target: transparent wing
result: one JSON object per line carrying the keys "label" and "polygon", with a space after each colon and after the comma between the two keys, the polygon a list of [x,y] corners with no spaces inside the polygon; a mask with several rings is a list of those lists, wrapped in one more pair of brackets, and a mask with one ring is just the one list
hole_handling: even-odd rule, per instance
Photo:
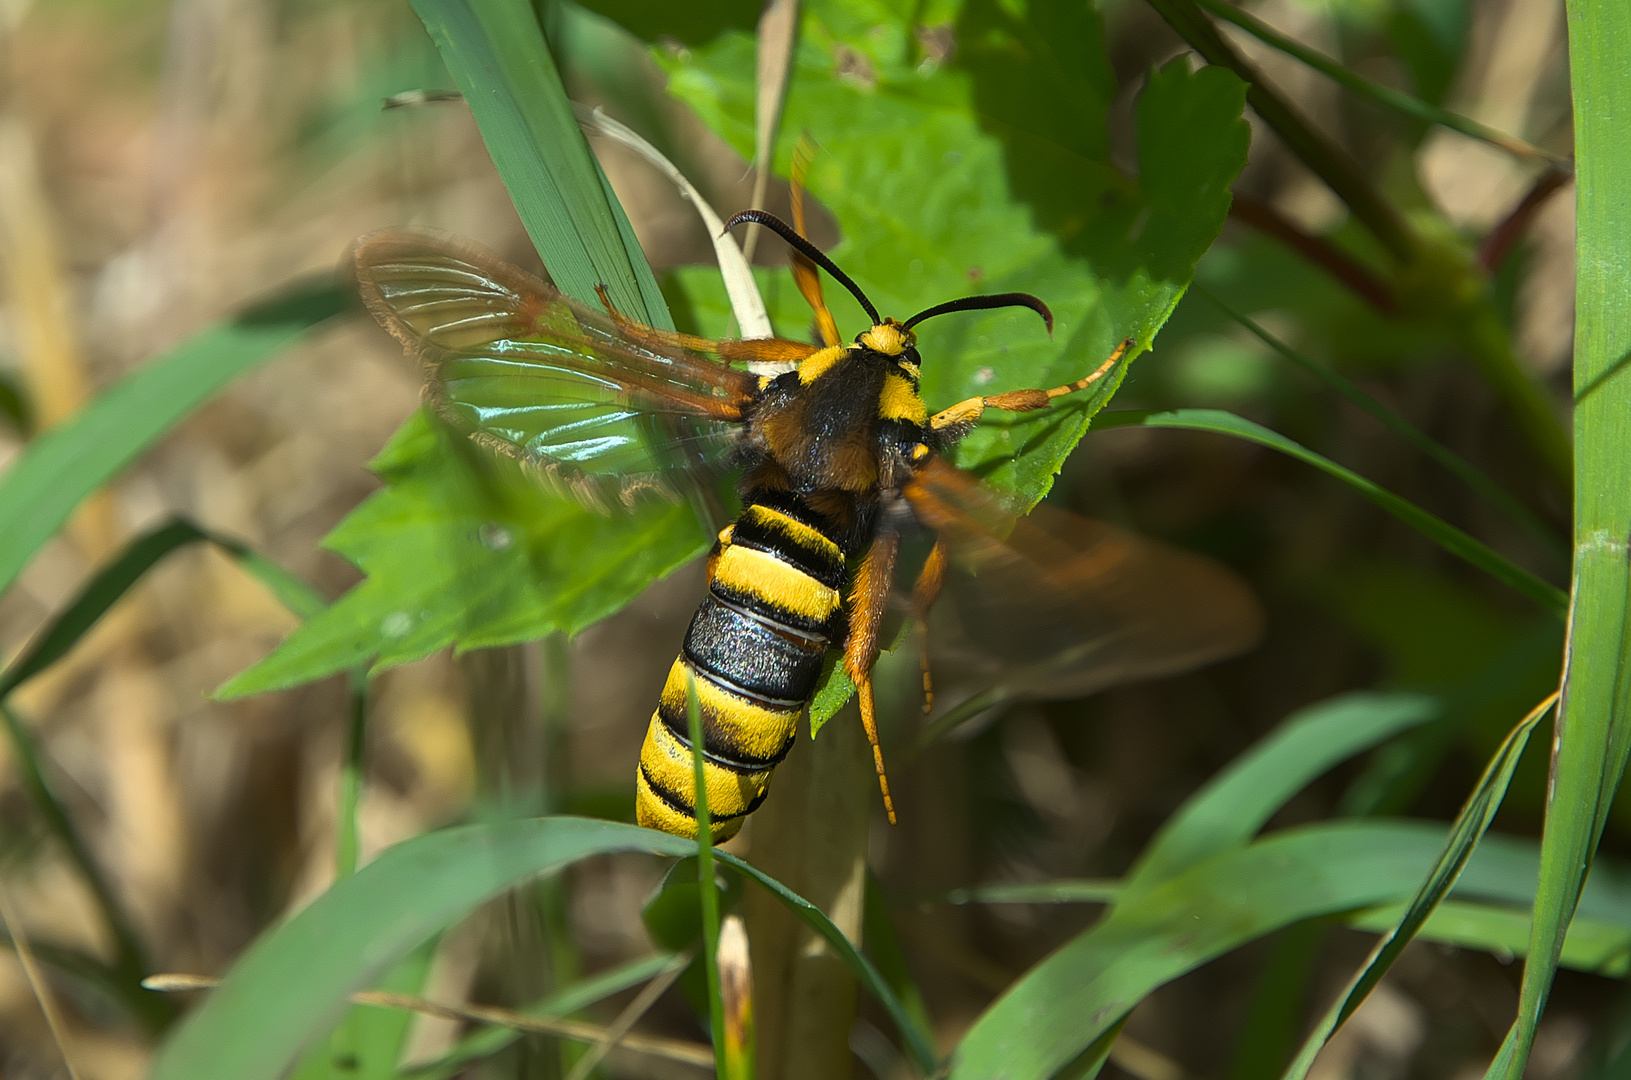
{"label": "transparent wing", "polygon": [[546,481],[596,508],[631,504],[643,493],[676,499],[696,476],[718,470],[739,442],[743,410],[757,392],[758,378],[666,341],[661,333],[565,298],[553,285],[466,243],[438,235],[389,233],[367,236],[355,250],[355,266],[362,298],[379,321],[426,365],[426,403],[485,447],[533,466]]}
{"label": "transparent wing", "polygon": [[930,634],[938,680],[957,684],[959,695],[998,703],[1078,697],[1118,683],[1177,673],[1248,650],[1260,637],[1263,619],[1259,605],[1243,581],[1217,561],[1042,505],[1022,517],[976,478],[934,460],[903,491],[914,515],[947,545],[951,558]]}

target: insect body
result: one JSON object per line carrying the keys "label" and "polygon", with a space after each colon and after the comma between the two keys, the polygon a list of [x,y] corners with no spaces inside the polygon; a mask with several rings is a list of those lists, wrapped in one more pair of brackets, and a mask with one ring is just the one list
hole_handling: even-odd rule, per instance
{"label": "insect body", "polygon": [[[1046,305],[1025,293],[976,296],[937,305],[903,322],[881,318],[862,292],[797,230],[763,212],[749,211],[732,220],[757,222],[781,234],[796,251],[795,273],[823,328],[824,347],[787,340],[713,341],[651,328],[566,298],[551,285],[470,246],[443,238],[386,234],[364,239],[355,255],[361,294],[381,322],[427,363],[427,403],[482,445],[534,466],[547,481],[598,508],[627,504],[651,491],[673,497],[701,472],[738,468],[742,511],[718,536],[708,563],[708,593],[695,614],[648,727],[637,776],[637,816],[643,824],[690,837],[697,833],[689,706],[693,692],[700,714],[713,839],[729,838],[766,796],[772,772],[794,743],[797,722],[816,688],[828,649],[842,649],[845,672],[855,682],[886,805],[893,820],[869,684],[905,532],[922,532],[934,541],[911,590],[911,615],[920,621],[956,565],[975,565],[984,577],[1068,602],[1067,623],[1086,610],[1076,578],[1109,597],[1124,578],[1113,567],[1044,580],[1079,563],[1082,553],[1042,538],[1026,556],[1002,500],[941,458],[989,407],[1024,413],[1091,385],[1110,370],[1130,341],[1080,381],[1059,387],[973,398],[930,416],[920,393],[916,324],[955,311],[1024,305],[1053,325]],[[1190,633],[1140,630],[1139,603],[1117,601],[1091,630],[1099,657],[1122,663],[1119,678],[1235,652],[1254,635],[1253,613]],[[873,323],[849,344],[840,344],[814,278],[817,264],[852,291]],[[732,361],[774,361],[793,365],[781,375],[763,377],[729,366]]]}

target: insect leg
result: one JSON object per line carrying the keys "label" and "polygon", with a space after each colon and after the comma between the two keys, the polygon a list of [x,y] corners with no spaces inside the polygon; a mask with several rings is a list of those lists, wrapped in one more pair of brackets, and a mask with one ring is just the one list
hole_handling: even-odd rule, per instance
{"label": "insect leg", "polygon": [[970,427],[987,408],[1024,413],[1045,407],[1053,399],[1083,390],[1102,379],[1134,344],[1133,339],[1129,338],[1122,341],[1104,362],[1091,373],[1079,380],[1050,389],[1021,389],[994,395],[967,399],[931,417],[928,423],[931,429],[937,431]]}
{"label": "insect leg", "polygon": [[929,653],[928,630],[928,614],[944,583],[946,568],[946,549],[944,541],[936,540],[914,586],[910,603],[911,616],[919,632],[921,673],[924,699],[922,709],[924,716],[932,712],[934,699]]}
{"label": "insect leg", "polygon": [[875,537],[856,574],[850,597],[850,626],[845,645],[845,669],[857,688],[863,722],[871,747],[887,814],[892,825],[897,822],[890,793],[878,735],[870,675],[879,651],[879,631],[890,591],[899,545],[899,534],[891,530],[883,530]]}
{"label": "insect leg", "polygon": [[[830,346],[839,344],[841,340],[835,321],[824,300],[817,268],[812,260],[793,249],[792,256],[792,267],[797,287],[812,309],[824,344]],[[804,200],[804,178],[814,151],[813,141],[803,134],[795,148],[790,179],[790,195],[794,229],[799,235],[807,237]]]}
{"label": "insect leg", "polygon": [[819,350],[817,346],[781,338],[737,339],[713,339],[651,327],[625,316],[614,307],[605,285],[597,284],[596,292],[619,334],[628,341],[659,353],[677,350],[710,354],[728,361],[778,363],[799,361]]}

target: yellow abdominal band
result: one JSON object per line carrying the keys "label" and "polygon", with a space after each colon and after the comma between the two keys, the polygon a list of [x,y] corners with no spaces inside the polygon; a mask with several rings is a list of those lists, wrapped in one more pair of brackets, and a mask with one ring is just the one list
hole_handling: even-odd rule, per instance
{"label": "yellow abdominal band", "polygon": [[[705,746],[711,756],[703,762],[714,842],[724,841],[737,833],[744,818],[766,794],[774,767],[792,743],[803,705],[780,711],[739,697],[698,676],[695,684]],[[637,819],[641,825],[693,838],[697,835],[693,757],[689,746],[670,729],[688,730],[687,664],[676,659],[642,747],[637,780]]]}
{"label": "yellow abdominal band", "polygon": [[840,593],[770,553],[735,544],[723,548],[713,569],[713,579],[732,592],[760,599],[772,608],[817,621],[824,621],[837,611],[841,603]]}

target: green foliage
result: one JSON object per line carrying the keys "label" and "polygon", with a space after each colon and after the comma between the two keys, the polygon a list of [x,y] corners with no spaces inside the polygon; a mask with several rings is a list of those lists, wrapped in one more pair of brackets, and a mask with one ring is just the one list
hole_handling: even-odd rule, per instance
{"label": "green foliage", "polygon": [[656,503],[629,518],[598,515],[546,494],[515,468],[482,455],[463,439],[420,415],[407,422],[372,464],[388,485],[351,514],[324,543],[362,568],[369,577],[320,615],[301,625],[270,657],[231,680],[218,693],[229,698],[292,685],[373,661],[376,669],[415,660],[455,642],[462,648],[478,648],[531,639],[544,627],[574,632],[618,609],[647,584],[701,553],[705,541],[688,506]]}
{"label": "green foliage", "polygon": [[[1514,921],[1535,895],[1537,860],[1534,845],[1492,836],[1472,852],[1498,801],[1523,740],[1518,736],[1474,796],[1462,831],[1446,846],[1444,829],[1425,822],[1334,821],[1286,829],[1254,841],[1252,837],[1299,789],[1340,761],[1432,719],[1437,705],[1418,695],[1352,695],[1303,711],[1223,772],[1183,805],[1156,837],[1118,889],[1087,883],[1073,889],[1030,886],[1008,891],[1001,900],[1114,900],[1109,915],[1027,972],[971,1027],[954,1057],[951,1077],[1048,1077],[1070,1064],[1079,1069],[1102,1058],[1121,1019],[1156,987],[1231,949],[1304,919],[1381,906],[1395,919],[1400,901],[1421,891],[1408,916],[1423,917],[1441,895],[1421,885],[1424,873],[1437,870],[1442,890],[1460,874],[1457,895],[1483,899],[1454,909],[1434,930],[1492,950],[1511,940]],[[1589,914],[1603,923],[1584,927],[1571,947],[1573,960],[1594,967],[1623,963],[1613,951],[1631,942],[1631,911],[1624,873],[1604,873]],[[1540,711],[1518,729],[1526,737]],[[1380,913],[1371,912],[1365,925],[1376,925]]]}
{"label": "green foliage", "polygon": [[[851,238],[833,254],[883,310],[906,314],[967,291],[1029,290],[1048,299],[1057,316],[1055,345],[1028,312],[946,317],[921,326],[925,392],[933,408],[985,391],[1066,382],[1090,371],[1126,336],[1147,347],[1222,221],[1228,185],[1243,164],[1248,130],[1240,117],[1242,89],[1226,72],[1190,74],[1181,64],[1155,75],[1139,106],[1145,177],[1126,180],[1128,222],[1138,219],[1141,240],[1119,252],[1114,269],[1099,270],[1031,227],[1004,180],[1003,147],[975,123],[970,78],[960,72],[912,63],[906,15],[866,3],[836,3],[809,10],[777,160],[785,170],[798,132],[809,131],[822,146],[809,181]],[[415,420],[375,463],[388,485],[334,531],[326,544],[364,569],[369,579],[220,692],[229,697],[297,684],[372,660],[376,671],[455,644],[462,649],[527,640],[555,630],[574,632],[626,604],[643,586],[700,553],[708,539],[685,507],[649,507],[632,516],[604,517],[492,478]],[[479,115],[499,168],[553,275],[567,292],[594,278],[568,250],[576,234],[525,208],[533,202],[561,203],[572,189],[564,179],[542,185],[548,142],[539,123],[516,119],[549,95],[530,73],[511,75],[503,57],[489,53],[462,3],[420,6],[465,94],[511,103]],[[958,460],[1032,504],[1045,493],[1056,471],[1124,374],[1130,355],[1082,401],[1032,418],[999,418],[964,441]],[[752,37],[729,30],[683,59],[670,57],[673,91],[738,146],[751,153],[754,66]],[[670,279],[704,331],[725,332],[721,289],[708,271],[686,270]],[[783,331],[801,337],[809,318],[784,272],[765,276],[773,315]],[[878,83],[831,78],[840,51],[864,50]],[[860,309],[839,290],[827,290],[843,325],[858,326]],[[582,142],[575,127],[549,135],[571,151]],[[591,214],[568,206],[553,212],[576,221]],[[489,541],[502,533],[509,542],[496,552]]]}
{"label": "green foliage", "polygon": [[1148,427],[1178,428],[1227,434],[1263,445],[1303,461],[1341,480],[1448,551],[1471,563],[1561,618],[1567,607],[1567,595],[1500,555],[1470,535],[1365,478],[1275,432],[1237,416],[1217,410],[1190,409],[1157,414],[1125,413],[1115,416],[1116,423],[1140,423]]}
{"label": "green foliage", "polygon": [[[239,959],[221,986],[184,1021],[162,1049],[149,1075],[155,1080],[231,1076],[246,1080],[275,1080],[352,992],[366,988],[433,934],[502,891],[596,855],[637,852],[676,857],[696,852],[693,841],[620,823],[557,817],[453,828],[422,835],[393,847],[355,874],[340,880],[305,909],[264,936]],[[904,1015],[898,1000],[873,968],[818,909],[741,861],[719,851],[716,857],[766,888],[824,940],[893,1015]],[[914,1046],[920,1063],[931,1061],[926,1047]]]}
{"label": "green foliage", "polygon": [[1622,211],[1631,189],[1631,88],[1621,59],[1631,44],[1631,10],[1611,0],[1589,0],[1569,5],[1569,37],[1578,178],[1576,316],[1574,383],[1577,394],[1592,386],[1574,412],[1575,479],[1573,597],[1559,726],[1541,858],[1541,878],[1516,1019],[1488,1073],[1492,1079],[1521,1077],[1592,859],[1631,751],[1631,603],[1627,540],[1631,535],[1631,459],[1624,451],[1631,428],[1631,380],[1623,370],[1599,383],[1631,346],[1631,283],[1623,271],[1623,255],[1631,241],[1631,222]]}
{"label": "green foliage", "polygon": [[[884,313],[903,317],[937,302],[971,292],[1030,291],[1047,301],[1057,317],[1053,343],[1029,313],[967,314],[936,319],[919,327],[924,393],[931,410],[983,392],[1067,382],[1093,370],[1124,337],[1145,350],[1190,278],[1195,262],[1221,226],[1229,185],[1244,163],[1248,132],[1240,116],[1243,88],[1226,72],[1192,74],[1180,64],[1154,76],[1138,103],[1141,177],[1118,175],[1100,153],[1096,187],[1076,193],[1096,235],[1123,238],[1103,251],[1072,248],[1033,224],[1025,183],[1050,200],[1069,188],[1016,167],[1014,151],[982,129],[981,77],[920,55],[911,22],[934,23],[942,13],[862,0],[806,6],[775,166],[784,173],[799,135],[807,131],[820,148],[807,177],[812,191],[837,218],[845,240],[830,253]],[[1130,355],[1084,399],[1034,416],[992,418],[960,446],[956,461],[1031,504],[1045,495],[1058,468],[1125,374]],[[670,73],[670,90],[745,156],[753,155],[754,43],[744,34],[726,33],[713,44],[679,57],[658,54]],[[1072,114],[1091,129],[1104,129],[1106,102],[1090,84],[1037,61],[1034,78],[1003,98],[1005,109],[1052,116],[1063,78]],[[1085,10],[1072,19],[1073,64],[1108,73],[1096,15]],[[842,290],[827,289],[840,329],[858,330],[864,316]],[[1114,187],[1119,195],[1113,212],[1100,213],[1090,195]]]}
{"label": "green foliage", "polygon": [[348,300],[336,287],[325,284],[281,296],[195,337],[124,378],[75,415],[34,440],[0,478],[0,591],[5,591],[38,549],[64,524],[80,502],[232,380],[294,341],[299,335],[341,311]]}
{"label": "green foliage", "polygon": [[[291,1074],[291,1080],[389,1080],[397,1075],[397,1065],[409,1036],[413,1015],[405,1011],[353,1005],[326,1041],[320,1041],[311,1047]],[[414,950],[408,957],[380,979],[378,988],[393,993],[417,995],[422,989],[435,953],[435,942],[431,941]]]}

